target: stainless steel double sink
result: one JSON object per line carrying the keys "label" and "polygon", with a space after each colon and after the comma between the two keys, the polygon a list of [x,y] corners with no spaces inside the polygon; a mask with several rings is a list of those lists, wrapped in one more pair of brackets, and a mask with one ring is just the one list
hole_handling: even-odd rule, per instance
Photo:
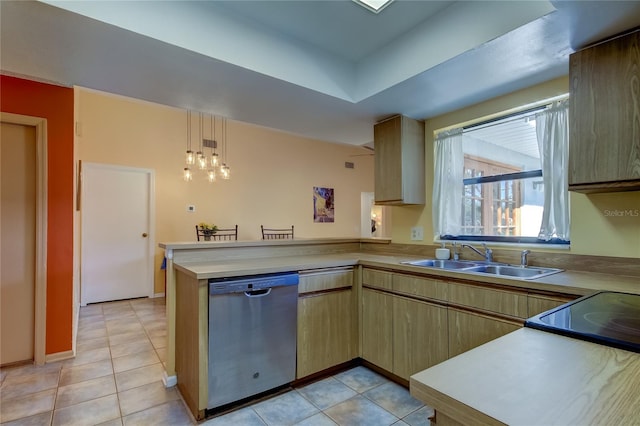
{"label": "stainless steel double sink", "polygon": [[452,270],[463,273],[498,276],[529,280],[536,279],[563,271],[562,269],[538,267],[532,266],[521,266],[498,263],[451,260],[425,259],[410,261],[404,261],[399,263],[415,266],[445,270]]}

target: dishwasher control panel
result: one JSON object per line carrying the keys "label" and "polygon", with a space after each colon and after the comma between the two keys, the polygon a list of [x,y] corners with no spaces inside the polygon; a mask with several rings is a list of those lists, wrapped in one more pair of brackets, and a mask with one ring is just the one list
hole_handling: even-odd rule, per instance
{"label": "dishwasher control panel", "polygon": [[247,292],[266,289],[276,287],[298,285],[299,281],[299,276],[297,272],[287,272],[289,273],[266,274],[249,276],[214,279],[209,279],[209,292],[211,295],[233,293]]}

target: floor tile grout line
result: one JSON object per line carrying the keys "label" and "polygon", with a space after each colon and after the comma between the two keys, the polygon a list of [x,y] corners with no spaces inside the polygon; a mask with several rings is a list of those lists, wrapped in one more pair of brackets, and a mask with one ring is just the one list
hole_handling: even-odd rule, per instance
{"label": "floor tile grout line", "polygon": [[[122,424],[124,424],[124,417],[148,410],[165,404],[171,401],[165,401],[161,403],[145,408],[141,410],[130,413],[125,416],[122,411],[122,408],[120,402],[121,393],[118,389],[117,381],[115,379],[115,369],[114,372],[114,380],[116,383],[116,393],[118,401],[118,407],[120,414],[120,419]],[[147,337],[152,344],[157,357],[160,358],[158,353],[156,349],[151,341],[151,339],[134,306],[129,301],[129,304],[135,316],[137,321],[142,327]],[[138,388],[147,385],[143,385],[125,390],[127,391]],[[184,401],[178,392],[179,399],[181,399],[184,407]],[[112,359],[112,368],[113,366],[113,356]],[[109,345],[110,351],[111,349],[111,345]],[[143,368],[147,366],[145,366],[137,368]]]}
{"label": "floor tile grout line", "polygon": [[[108,341],[109,345],[109,349],[111,365],[113,376],[114,385],[116,392],[115,394],[118,407],[119,418],[121,424],[124,424],[122,410],[120,400],[120,392],[119,392],[117,383],[115,370],[113,360],[113,355],[111,346],[110,341]],[[106,326],[106,319],[105,321],[105,328]],[[107,334],[108,332],[108,327],[107,329]]]}
{"label": "floor tile grout line", "polygon": [[56,406],[58,398],[58,395],[60,387],[60,382],[64,366],[61,363],[61,367],[58,372],[58,380],[57,385],[55,390],[55,394],[53,400],[53,404],[51,408],[50,425],[53,426],[55,414]]}
{"label": "floor tile grout line", "polygon": [[[64,407],[56,408],[57,402],[57,395],[61,386],[60,386],[58,382],[58,386],[56,389],[56,397],[54,401],[54,406],[52,411],[51,422],[51,426],[53,426],[56,411],[67,408],[72,407],[84,403],[96,400],[113,394],[104,395],[94,398],[89,399],[81,402]],[[114,381],[114,386],[116,390],[114,394],[115,394],[117,399],[117,388],[115,385],[115,375],[113,372],[113,362],[112,362],[110,346],[108,344],[109,354],[110,354],[109,361],[110,361],[112,374],[111,375]],[[108,373],[107,375],[96,377],[90,379],[84,380],[66,385],[64,386],[68,386],[85,382],[101,378],[108,377],[109,375]],[[60,375],[64,367],[64,364],[60,371]],[[106,319],[105,321],[105,330],[106,328]],[[121,409],[118,407],[119,413]],[[104,313],[102,313],[103,317],[104,319]],[[100,307],[102,312],[102,305],[101,307]],[[83,366],[88,364],[82,364]],[[72,366],[68,368],[75,367]],[[81,318],[78,319],[81,321]]]}
{"label": "floor tile grout line", "polygon": [[[365,399],[395,418],[395,422],[399,422],[423,408],[423,406],[414,409],[400,417],[389,411],[364,394],[391,382],[382,376],[383,382],[372,387],[359,390],[351,386],[334,375],[326,377],[332,379],[354,392],[354,395],[344,400],[322,409],[300,392],[301,388],[293,388],[299,396],[317,410],[312,414],[301,420],[298,423],[306,420],[321,413],[329,420],[339,426],[338,422],[326,412],[337,405],[356,397],[361,396]],[[115,379],[115,368],[113,362],[113,355],[111,343],[109,337],[111,336],[106,325],[107,321],[103,311],[103,317],[105,324],[106,337],[109,354],[109,360],[111,363],[111,374],[109,375],[114,381],[115,389],[115,393],[118,405],[118,418],[123,425],[124,423],[124,418],[121,405],[121,392]],[[132,302],[127,301],[127,310],[131,309],[137,321],[142,327],[145,335],[151,342],[150,331],[142,320],[142,317],[146,317],[145,313],[149,312],[152,313],[153,309],[144,309],[147,307],[156,306],[156,304],[142,305],[137,307],[143,309],[137,309]],[[186,412],[190,422],[195,425],[198,424],[193,417],[191,413],[187,408],[184,400],[178,391],[176,399],[165,401],[132,413],[130,415],[152,409],[166,404],[173,403],[174,400],[180,400],[182,407]],[[55,390],[55,394],[53,408],[50,412],[50,425],[54,423],[56,405],[60,388],[59,384],[61,379],[63,369],[68,367],[61,366],[57,371],[58,377],[58,385]],[[247,406],[252,411],[263,424],[270,425],[255,409],[255,404]],[[157,348],[151,341],[153,350],[162,365],[159,352],[161,348]],[[151,325],[155,323],[156,319],[146,321]],[[135,368],[143,368],[148,366],[143,366]],[[6,374],[3,380],[7,378]],[[154,312],[151,316],[155,316]]]}

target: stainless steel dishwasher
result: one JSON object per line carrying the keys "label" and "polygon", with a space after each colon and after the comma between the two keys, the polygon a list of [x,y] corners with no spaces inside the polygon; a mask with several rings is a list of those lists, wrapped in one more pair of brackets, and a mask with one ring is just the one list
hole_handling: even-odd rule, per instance
{"label": "stainless steel dishwasher", "polygon": [[209,280],[209,309],[208,408],[212,409],[290,383],[295,379],[296,359],[298,273],[272,274]]}

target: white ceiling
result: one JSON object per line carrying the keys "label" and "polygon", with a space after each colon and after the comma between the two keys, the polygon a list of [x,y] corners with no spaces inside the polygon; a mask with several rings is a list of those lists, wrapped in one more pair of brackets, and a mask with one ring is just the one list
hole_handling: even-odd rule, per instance
{"label": "white ceiling", "polygon": [[299,0],[283,1],[258,1],[0,1],[0,70],[6,74],[26,76],[67,85],[77,85],[177,107],[205,112],[322,140],[359,145],[372,142],[374,122],[397,112],[418,119],[428,118],[567,74],[569,53],[586,45],[640,25],[640,1],[396,1],[376,15],[348,0],[330,1]]}

